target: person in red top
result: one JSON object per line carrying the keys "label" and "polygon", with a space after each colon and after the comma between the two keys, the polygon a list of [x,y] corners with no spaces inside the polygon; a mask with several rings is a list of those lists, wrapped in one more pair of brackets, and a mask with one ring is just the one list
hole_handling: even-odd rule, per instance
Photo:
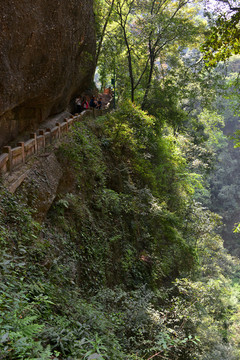
{"label": "person in red top", "polygon": [[81,105],[84,111],[85,110],[89,108],[89,105],[86,99],[86,97],[83,97],[82,104]]}

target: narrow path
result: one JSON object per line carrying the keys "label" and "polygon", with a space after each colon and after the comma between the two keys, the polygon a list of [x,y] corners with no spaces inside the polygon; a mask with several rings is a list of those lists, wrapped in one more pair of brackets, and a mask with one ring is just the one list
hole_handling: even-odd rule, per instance
{"label": "narrow path", "polygon": [[[38,132],[40,128],[41,129],[51,129],[56,126],[54,124],[58,123],[62,124],[65,118],[69,118],[73,115],[71,113],[67,111],[63,111],[63,112],[53,115],[49,117],[34,128],[32,128],[28,129],[20,134],[11,141],[7,145],[13,147],[17,146],[17,143],[22,142],[29,140],[29,134],[34,132]],[[102,98],[102,109],[104,110],[111,100],[111,95],[102,93],[98,96]],[[0,155],[2,152],[2,148],[0,148]]]}
{"label": "narrow path", "polygon": [[20,136],[13,141],[11,145],[3,147],[3,152],[0,156],[0,173],[2,177],[4,185],[13,193],[21,184],[27,175],[32,164],[40,157],[50,155],[54,148],[64,136],[71,128],[74,122],[83,120],[86,116],[100,116],[109,111],[111,102],[111,96],[103,94],[102,99],[103,105],[101,110],[91,109],[86,110],[78,114],[73,115],[66,111],[51,117],[40,124],[41,128],[37,129],[34,133],[30,134],[29,132]]}

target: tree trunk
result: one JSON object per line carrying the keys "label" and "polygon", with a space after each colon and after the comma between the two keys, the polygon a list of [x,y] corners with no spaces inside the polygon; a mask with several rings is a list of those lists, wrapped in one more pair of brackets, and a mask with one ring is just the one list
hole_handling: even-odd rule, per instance
{"label": "tree trunk", "polygon": [[147,99],[151,85],[152,78],[154,67],[155,59],[154,55],[150,55],[150,69],[148,78],[148,82],[146,87],[143,99],[141,106],[142,110],[146,109],[145,108]]}
{"label": "tree trunk", "polygon": [[123,30],[125,43],[127,47],[128,57],[128,61],[129,73],[131,85],[131,101],[134,102],[134,93],[135,89],[134,84],[134,78],[133,74],[132,61],[131,52],[127,37],[126,30],[123,26]]}
{"label": "tree trunk", "polygon": [[111,6],[105,21],[102,32],[97,49],[96,54],[96,67],[98,62],[98,61],[102,47],[103,41],[105,34],[108,23],[112,12],[115,0],[112,0]]}

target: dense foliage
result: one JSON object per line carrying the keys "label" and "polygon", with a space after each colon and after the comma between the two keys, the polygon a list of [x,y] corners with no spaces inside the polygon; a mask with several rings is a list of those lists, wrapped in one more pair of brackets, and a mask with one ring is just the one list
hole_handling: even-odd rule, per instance
{"label": "dense foliage", "polygon": [[[101,43],[102,51],[98,59],[98,70],[101,86],[104,87],[108,85],[110,79],[116,77],[117,89],[119,97],[129,98],[133,101],[141,102],[142,108],[147,109],[146,103],[155,78],[157,78],[159,83],[163,82],[167,73],[179,60],[186,53],[186,49],[197,48],[202,38],[206,23],[199,15],[199,8],[196,2],[181,0],[174,1],[170,0],[159,1],[151,0],[144,1],[130,0],[118,0],[114,1],[97,1],[103,9],[111,9],[111,16],[108,18],[109,10],[104,18],[108,21],[106,31],[103,24],[97,28],[102,28],[101,35],[104,31],[104,41]],[[192,66],[199,61],[200,56],[196,56],[194,60],[192,58]]]}
{"label": "dense foliage", "polygon": [[[240,356],[238,326],[239,316],[239,261],[228,253],[219,234],[222,226],[221,218],[210,210],[218,211],[226,222],[239,209],[238,192],[237,162],[230,143],[225,135],[230,122],[238,123],[232,113],[220,112],[225,103],[223,93],[228,86],[228,104],[237,100],[231,95],[235,88],[236,75],[233,70],[226,81],[222,66],[212,72],[204,66],[199,49],[207,24],[201,15],[200,1],[166,0],[95,0],[98,74],[102,88],[108,85],[111,78],[117,89],[118,109],[96,119],[87,118],[77,126],[55,152],[64,172],[57,196],[43,223],[38,223],[38,214],[26,204],[24,189],[13,195],[0,186],[0,310],[0,359],[23,360],[94,360],[147,360],[156,359],[183,360],[238,360]],[[239,250],[233,240],[229,248],[237,255]],[[224,42],[224,32],[220,41]]]}
{"label": "dense foliage", "polygon": [[215,9],[214,16],[210,13],[207,14],[211,19],[211,26],[208,35],[204,44],[203,43],[202,50],[205,52],[204,57],[206,61],[209,66],[216,66],[219,61],[223,61],[230,58],[233,54],[234,55],[240,54],[240,41],[239,43],[240,33],[239,25],[240,21],[240,9],[238,1],[234,0],[219,0],[220,6],[219,10]]}
{"label": "dense foliage", "polygon": [[[229,249],[231,253],[239,256],[239,234],[233,230],[239,222],[239,148],[233,143],[233,138],[238,145],[239,137],[239,115],[237,109],[236,95],[232,92],[237,89],[232,84],[232,79],[240,69],[240,64],[239,57],[233,57],[228,65],[227,70],[229,75],[225,83],[225,91],[216,98],[215,107],[220,115],[214,114],[208,114],[205,112],[202,118],[207,126],[209,138],[206,145],[210,146],[214,154],[215,159],[212,170],[205,179],[205,188],[197,191],[197,199],[213,211],[222,216],[223,224],[220,232],[224,240],[225,246]],[[214,117],[209,120],[209,115]],[[222,71],[220,68],[216,71]]]}
{"label": "dense foliage", "polygon": [[45,223],[38,225],[21,198],[17,198],[1,188],[1,314],[0,351],[2,359],[130,359],[140,360],[162,357],[169,359],[222,359],[227,352],[229,359],[238,359],[237,334],[234,319],[238,317],[238,287],[233,287],[229,276],[236,272],[237,263],[226,253],[221,238],[214,232],[220,220],[193,200],[192,195],[196,186],[200,186],[197,174],[189,170],[189,149],[193,140],[182,135],[174,136],[170,127],[162,126],[158,120],[129,103],[124,103],[118,111],[96,120],[87,119],[85,123],[79,123],[67,142],[57,151],[67,175],[72,174],[71,192],[60,193],[49,213]]}

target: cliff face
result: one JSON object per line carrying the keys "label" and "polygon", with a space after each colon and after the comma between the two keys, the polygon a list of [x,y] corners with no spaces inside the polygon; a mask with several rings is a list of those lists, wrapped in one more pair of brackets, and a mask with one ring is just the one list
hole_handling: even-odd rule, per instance
{"label": "cliff face", "polygon": [[7,0],[0,3],[0,138],[0,146],[5,144],[27,128],[34,128],[49,116],[60,112],[66,108],[72,98],[88,87],[93,76],[95,64],[95,42],[93,0],[37,0],[33,1],[25,0]]}

